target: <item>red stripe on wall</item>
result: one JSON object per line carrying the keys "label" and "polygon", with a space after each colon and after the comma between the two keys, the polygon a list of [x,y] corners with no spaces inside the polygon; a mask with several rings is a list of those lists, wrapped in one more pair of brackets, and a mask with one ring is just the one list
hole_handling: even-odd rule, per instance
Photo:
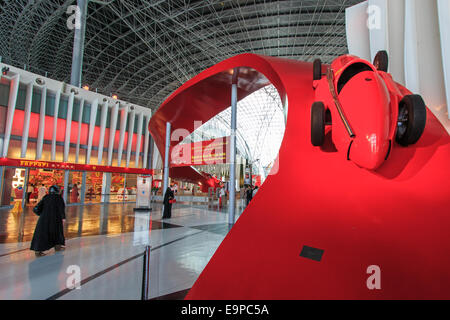
{"label": "red stripe on wall", "polygon": [[[15,110],[12,128],[12,135],[21,136],[23,135],[25,111],[21,110]],[[29,138],[37,138],[39,127],[39,119],[40,115],[36,113],[31,113],[30,117]],[[45,121],[44,140],[52,140],[53,134],[54,117],[50,116],[45,116]],[[57,128],[56,141],[60,142],[64,142],[65,138],[66,120],[57,118]],[[89,125],[84,123],[81,124],[80,139],[80,144],[87,145],[88,141]],[[78,121],[72,121],[70,142],[76,145],[78,134]],[[100,126],[96,126],[94,130],[93,142],[93,146],[98,146],[100,137]],[[105,131],[104,148],[109,148],[109,143],[110,129],[106,127]],[[114,142],[114,148],[117,149],[119,144],[120,131],[116,130]],[[137,134],[133,134],[132,145],[132,151],[135,151],[137,143]],[[127,151],[128,139],[128,132],[125,133],[124,147],[124,151]],[[144,136],[142,136],[140,152],[143,152],[144,148]]]}

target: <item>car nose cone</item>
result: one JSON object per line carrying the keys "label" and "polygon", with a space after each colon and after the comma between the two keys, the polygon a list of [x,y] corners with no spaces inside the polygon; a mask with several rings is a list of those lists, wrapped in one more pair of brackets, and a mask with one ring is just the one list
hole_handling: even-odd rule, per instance
{"label": "car nose cone", "polygon": [[356,136],[349,147],[348,158],[358,165],[367,169],[374,170],[380,166],[385,161],[389,148],[389,130],[390,118],[389,95],[386,87],[382,79],[377,73],[370,71],[366,71],[358,74],[348,81],[340,93],[339,98],[345,113]]}

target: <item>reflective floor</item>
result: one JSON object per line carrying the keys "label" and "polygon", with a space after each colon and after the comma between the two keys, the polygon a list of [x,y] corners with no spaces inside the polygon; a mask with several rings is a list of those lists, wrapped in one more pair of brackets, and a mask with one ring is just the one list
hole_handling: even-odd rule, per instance
{"label": "reflective floor", "polygon": [[[174,204],[172,218],[161,221],[161,204],[153,204],[153,212],[133,212],[134,204],[93,205],[82,207],[67,207],[66,241],[67,249],[61,252],[48,251],[46,256],[37,259],[29,248],[37,218],[30,210],[17,216],[6,210],[0,210],[0,300],[9,299],[140,299],[142,291],[143,255],[146,245],[151,245],[150,262],[150,299],[181,299],[192,286],[229,230],[227,209],[209,208],[205,205]],[[81,289],[71,289],[71,284],[81,282]],[[244,209],[239,205],[236,211],[238,215]]]}

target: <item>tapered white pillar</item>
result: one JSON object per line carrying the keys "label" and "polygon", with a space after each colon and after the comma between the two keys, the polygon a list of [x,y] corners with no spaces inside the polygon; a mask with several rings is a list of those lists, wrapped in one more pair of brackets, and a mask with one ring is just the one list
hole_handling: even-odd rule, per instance
{"label": "tapered white pillar", "polygon": [[60,101],[61,94],[61,90],[58,90],[55,94],[54,114],[53,121],[52,146],[51,144],[51,160],[55,162],[56,154],[56,147],[57,129],[58,117]]}
{"label": "tapered white pillar", "polygon": [[27,87],[26,100],[25,109],[25,113],[23,131],[21,146],[21,158],[26,158],[27,146],[29,135],[30,120],[31,114],[32,101],[33,91],[33,83],[31,82]]}
{"label": "tapered white pillar", "polygon": [[142,135],[143,124],[144,118],[144,114],[140,112],[138,120],[137,135],[136,151],[135,164],[135,168],[139,168],[140,156],[141,147]]}
{"label": "tapered white pillar", "polygon": [[236,139],[237,117],[237,86],[239,73],[239,69],[235,67],[233,74],[232,80],[231,101],[231,127],[230,150],[230,188],[229,193],[230,197],[229,202],[229,210],[228,225],[234,225],[235,219],[235,209],[236,187],[236,171],[235,167],[236,159]]}
{"label": "tapered white pillar", "polygon": [[79,163],[80,144],[81,140],[82,122],[83,117],[83,113],[85,101],[83,98],[80,102],[80,106],[78,118],[78,130],[76,148],[76,158],[75,162],[78,163]]}
{"label": "tapered white pillar", "polygon": [[149,170],[151,166],[149,166],[148,155],[150,143],[149,126],[151,115],[148,115],[144,118],[146,118],[145,123],[145,132],[144,149],[143,168],[149,168]]}
{"label": "tapered white pillar", "polygon": [[169,169],[170,151],[170,147],[171,127],[171,123],[167,121],[166,126],[166,132],[165,149],[164,166],[164,170],[163,187],[164,185],[163,195],[164,195],[169,185]]}
{"label": "tapered white pillar", "polygon": [[41,96],[40,110],[39,125],[37,142],[36,151],[36,160],[40,160],[42,157],[43,148],[43,144],[45,128],[45,115],[46,107],[47,91],[47,87],[44,86],[42,89]]}
{"label": "tapered white pillar", "polygon": [[130,115],[128,131],[127,153],[126,162],[126,167],[130,167],[130,162],[132,149],[132,145],[134,133],[135,121],[136,112],[134,108],[133,109]]}
{"label": "tapered white pillar", "polygon": [[72,92],[69,97],[67,113],[66,120],[65,136],[64,147],[64,151],[63,162],[68,162],[68,160],[70,149],[70,141],[71,137],[72,119],[73,112],[74,98],[74,93]]}
{"label": "tapered white pillar", "polygon": [[8,105],[6,122],[3,146],[2,156],[6,158],[8,154],[10,140],[11,134],[14,115],[15,110],[16,106],[18,92],[20,79],[20,75],[18,74],[11,79],[10,90],[9,100]]}
{"label": "tapered white pillar", "polygon": [[120,129],[119,143],[118,150],[118,165],[120,168],[121,164],[124,144],[125,135],[126,125],[128,114],[128,106],[126,106],[121,110]]}
{"label": "tapered white pillar", "polygon": [[92,148],[94,132],[95,130],[95,125],[97,112],[98,106],[98,99],[96,99],[92,102],[91,106],[90,121],[89,129],[88,144],[87,154],[86,157],[86,164],[90,164]]}
{"label": "tapered white pillar", "polygon": [[108,158],[107,165],[110,166],[112,165],[113,154],[114,150],[114,145],[117,128],[117,124],[119,108],[120,104],[118,101],[112,108],[111,114],[110,131],[108,149]]}
{"label": "tapered white pillar", "polygon": [[103,156],[104,142],[106,126],[107,116],[109,108],[109,103],[107,100],[102,106],[101,116],[100,125],[100,133],[98,151],[98,164],[101,165],[103,160]]}

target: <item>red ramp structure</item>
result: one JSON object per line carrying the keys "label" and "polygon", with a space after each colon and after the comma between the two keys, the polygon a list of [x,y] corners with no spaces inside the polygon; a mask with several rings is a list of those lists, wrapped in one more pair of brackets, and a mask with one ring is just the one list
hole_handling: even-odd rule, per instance
{"label": "red ramp structure", "polygon": [[[173,129],[184,128],[192,133],[194,121],[201,120],[205,122],[230,105],[231,69],[241,67],[238,96],[241,99],[270,82],[277,88],[281,98],[288,108],[286,131],[278,156],[278,168],[273,170],[252,201],[223,241],[189,293],[186,299],[450,299],[450,202],[449,183],[450,136],[431,112],[427,110],[427,122],[421,138],[416,144],[404,147],[394,143],[388,159],[375,171],[359,167],[343,153],[326,144],[315,148],[311,143],[311,107],[315,98],[312,63],[248,54],[243,54],[224,61],[203,72],[186,83],[167,99],[151,120],[149,129],[163,157],[164,153],[165,121],[170,121]],[[370,286],[375,275],[379,281],[377,287]]]}

